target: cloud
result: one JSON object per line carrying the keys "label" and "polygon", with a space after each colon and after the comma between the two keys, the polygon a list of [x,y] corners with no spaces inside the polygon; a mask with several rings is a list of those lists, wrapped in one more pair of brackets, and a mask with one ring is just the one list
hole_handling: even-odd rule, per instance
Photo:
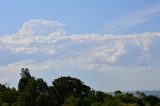
{"label": "cloud", "polygon": [[42,19],[37,19],[33,20],[30,20],[24,23],[22,27],[17,33],[9,35],[5,35],[1,37],[0,38],[0,45],[3,49],[7,49],[11,51],[16,53],[19,52],[30,54],[31,53],[39,52],[43,52],[54,53],[55,48],[53,45],[56,41],[56,40],[61,38],[62,35],[63,37],[64,32],[63,28],[63,24],[59,23],[55,21],[50,21]]}
{"label": "cloud", "polygon": [[19,30],[17,34],[20,35],[25,36],[29,36],[45,34],[49,34],[53,32],[58,32],[62,30],[63,32],[63,24],[60,23],[55,21],[50,21],[43,19],[33,19],[35,20],[30,20],[26,22],[23,23],[25,24],[23,24],[21,29]]}
{"label": "cloud", "polygon": [[[150,45],[154,39],[160,39],[160,34],[159,32],[145,33],[141,34],[119,35],[112,35],[89,34],[75,35],[77,34],[69,35],[68,35],[64,32],[66,32],[63,28],[63,24],[59,23],[59,22],[40,19],[36,19],[34,20],[30,20],[24,23],[22,27],[17,33],[0,37],[0,45],[3,49],[0,50],[10,50],[11,52],[18,53],[30,54],[37,53],[41,53],[45,55],[52,55],[55,57],[59,58],[70,59],[72,58],[77,60],[78,61],[86,61],[86,59],[88,63],[103,64],[113,64],[118,63],[119,58],[121,58],[121,56],[127,55],[129,52],[129,46],[134,46],[139,49],[139,48],[143,51],[138,55],[141,56],[146,55],[150,48]],[[41,30],[44,29],[44,31]]]}
{"label": "cloud", "polygon": [[[59,23],[60,22],[39,19],[31,20],[24,23],[20,29],[15,33],[7,35],[0,36],[0,52],[3,52],[0,56],[1,60],[0,61],[1,65],[0,66],[0,82],[3,83],[7,82],[12,84],[17,83],[14,86],[18,84],[20,69],[26,67],[30,69],[33,76],[42,77],[48,82],[54,81],[52,80],[58,76],[69,75],[79,78],[83,80],[91,86],[98,90],[115,90],[119,89],[124,90],[128,89],[129,90],[147,88],[151,89],[154,88],[160,88],[157,84],[159,80],[160,56],[160,32],[149,32],[138,34],[117,35],[111,34],[80,34],[82,35],[75,34],[71,35],[67,34],[63,27],[63,24]],[[98,83],[103,80],[105,84]],[[149,84],[149,80],[151,83]]]}
{"label": "cloud", "polygon": [[2,70],[9,73],[10,72],[17,72],[17,70],[19,70],[24,67],[25,68],[26,67],[33,70],[38,71],[42,71],[50,69],[54,66],[54,67],[58,67],[58,63],[57,65],[53,60],[45,60],[41,62],[37,62],[36,60],[32,59],[26,59],[28,60],[23,60],[12,63],[6,64],[8,65],[0,66],[0,70]]}
{"label": "cloud", "polygon": [[91,50],[86,53],[83,53],[81,54],[76,58],[81,59],[83,58],[84,60],[87,59],[91,61],[102,60],[106,61],[108,63],[112,63],[116,62],[117,58],[124,53],[125,53],[124,44],[121,42],[115,42],[115,44],[108,44],[96,47],[94,48],[93,46],[93,50],[91,47]]}
{"label": "cloud", "polygon": [[23,68],[27,68],[31,70],[32,70],[31,74],[38,73],[36,72],[43,74],[45,72],[53,70],[53,66],[54,68],[58,68],[60,66],[57,63],[52,60],[45,60],[41,62],[38,61],[33,59],[26,59],[28,60],[23,60],[12,62],[14,63],[9,63],[5,65],[0,66],[0,83],[7,83],[5,82],[13,84],[13,80],[14,82],[19,80],[20,76],[19,74],[21,69]]}
{"label": "cloud", "polygon": [[[140,57],[146,57],[147,53],[148,55],[152,55],[154,54],[149,54],[151,47],[150,49],[150,45],[154,42],[154,44],[156,39],[160,39],[160,33],[144,33],[142,34],[123,35],[116,36],[112,35],[103,35],[105,36],[99,35],[95,35],[97,36],[91,35],[72,36],[72,40],[78,42],[83,46],[84,44],[85,51],[84,49],[77,53],[74,59],[78,59],[76,60],[83,59],[84,61],[88,61],[91,63],[95,64],[96,68],[98,66],[97,63],[100,64],[117,64],[115,63],[122,64],[118,62],[120,61],[118,60],[125,60],[126,56],[133,56],[133,54],[135,54],[139,53],[138,55],[135,55],[135,57],[129,57],[130,59],[135,58],[139,60],[141,60]],[[133,48],[134,50],[130,49]],[[158,42],[157,40],[156,42]],[[139,51],[140,49],[140,52]],[[122,58],[123,56],[123,59]]]}
{"label": "cloud", "polygon": [[[20,70],[22,67],[26,67],[31,70],[31,74],[36,77],[40,77],[42,76],[44,80],[51,84],[51,81],[56,78],[60,76],[66,75],[70,75],[79,78],[86,83],[92,87],[97,90],[109,91],[113,91],[118,89],[121,90],[135,90],[139,89],[143,90],[144,88],[147,89],[159,88],[159,84],[158,86],[157,84],[159,81],[159,71],[149,71],[141,70],[137,70],[137,67],[127,68],[129,67],[111,66],[112,65],[107,66],[106,64],[89,64],[83,63],[90,66],[88,68],[83,65],[84,66],[79,69],[81,70],[73,70],[75,69],[70,67],[81,65],[78,63],[80,62],[69,60],[59,60],[60,62],[56,60],[49,59],[40,62],[35,60],[25,60],[12,63],[2,66],[0,66],[1,73],[0,76],[0,82],[3,83],[10,83],[12,87],[13,82],[17,84],[20,77],[19,72],[20,74]],[[98,82],[103,81],[103,84]],[[155,83],[151,82],[156,82],[156,84]]]}
{"label": "cloud", "polygon": [[160,3],[156,4],[155,4],[140,10],[130,13],[119,18],[120,19],[115,20],[111,23],[107,25],[106,31],[110,33],[113,33],[122,31],[130,28],[135,26],[146,22],[154,19],[155,18],[154,16],[160,13]]}

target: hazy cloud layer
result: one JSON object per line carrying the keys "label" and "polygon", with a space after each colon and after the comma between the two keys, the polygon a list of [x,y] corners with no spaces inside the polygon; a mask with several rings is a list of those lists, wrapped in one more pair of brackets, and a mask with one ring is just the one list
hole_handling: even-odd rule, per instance
{"label": "hazy cloud layer", "polygon": [[[67,59],[71,58],[78,59],[78,60],[83,59],[92,62],[97,60],[112,64],[116,63],[120,57],[126,55],[130,55],[130,46],[135,48],[132,48],[136,50],[133,53],[133,54],[137,52],[137,49],[141,51],[139,55],[139,56],[143,56],[145,54],[149,53],[150,49],[150,45],[151,45],[160,39],[160,34],[159,32],[151,33],[136,34],[126,35],[103,35],[97,34],[71,35],[67,35],[63,29],[63,25],[62,24],[57,22],[39,19],[35,20],[31,20],[24,23],[22,27],[17,33],[0,37],[0,41],[1,51],[4,50],[9,50],[12,52],[19,53],[19,52],[27,54],[39,53],[43,53],[47,55],[56,55],[57,57],[61,57],[61,56]],[[63,52],[66,51],[66,54]],[[135,57],[133,58],[137,58],[139,57]],[[155,46],[157,45],[152,45]],[[151,55],[153,54],[148,54]]]}
{"label": "hazy cloud layer", "polygon": [[0,36],[0,52],[5,51],[9,51],[10,55],[7,57],[11,57],[18,53],[22,54],[28,58],[22,59],[19,56],[15,57],[17,60],[14,62],[3,65],[0,66],[1,74],[6,74],[1,76],[5,77],[6,81],[13,78],[8,77],[18,72],[11,70],[18,70],[23,67],[28,67],[33,70],[50,72],[50,71],[55,69],[59,71],[70,70],[74,70],[86,72],[87,71],[98,71],[106,73],[106,72],[114,74],[114,72],[121,73],[118,71],[123,71],[127,73],[119,76],[129,75],[126,70],[133,71],[137,72],[142,71],[141,73],[145,73],[144,71],[152,71],[157,72],[159,68],[160,52],[159,53],[160,45],[160,32],[148,32],[140,34],[121,35],[103,34],[105,35],[98,34],[68,35],[64,29],[62,24],[58,22],[41,19],[36,19],[34,20],[30,20],[24,23],[22,27],[14,34]]}

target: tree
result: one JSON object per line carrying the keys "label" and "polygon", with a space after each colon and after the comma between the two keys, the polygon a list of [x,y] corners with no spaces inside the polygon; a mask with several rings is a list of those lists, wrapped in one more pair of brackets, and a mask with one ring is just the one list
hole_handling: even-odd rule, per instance
{"label": "tree", "polygon": [[21,73],[21,79],[19,80],[18,87],[20,94],[18,97],[18,98],[17,102],[18,106],[35,106],[35,101],[38,93],[37,92],[37,84],[35,78],[30,75],[32,74],[30,74],[28,69],[27,68],[23,69],[25,68],[22,68]]}
{"label": "tree", "polygon": [[18,93],[14,88],[10,89],[8,86],[8,88],[4,85],[0,84],[0,102],[4,103],[2,104],[7,103],[9,105],[10,105],[15,102],[16,102]]}
{"label": "tree", "polygon": [[63,106],[79,106],[78,98],[77,98],[73,95],[68,95],[65,99]]}
{"label": "tree", "polygon": [[56,90],[57,89],[52,86],[49,87],[49,92],[48,92],[50,100],[50,102],[51,106],[61,106],[59,105],[63,104],[64,100],[63,96],[59,94],[60,93]]}
{"label": "tree", "polygon": [[146,97],[146,95],[142,92],[137,91],[136,94],[137,94],[140,99],[141,97],[141,99]]}
{"label": "tree", "polygon": [[106,99],[105,97],[104,106],[119,106],[117,101],[112,97],[113,98],[108,97],[110,98],[107,97]]}
{"label": "tree", "polygon": [[20,74],[22,78],[31,77],[30,73],[28,68],[23,68],[22,67],[21,72]]}
{"label": "tree", "polygon": [[102,106],[104,105],[100,102],[95,102],[97,103],[92,103],[92,105],[90,106]]}
{"label": "tree", "polygon": [[121,101],[127,103],[135,103],[139,100],[132,94],[127,92],[128,93],[126,93],[122,95],[121,96]]}
{"label": "tree", "polygon": [[123,93],[119,90],[118,90],[114,92],[115,96],[119,96]]}
{"label": "tree", "polygon": [[36,106],[52,106],[50,102],[50,100],[48,94],[42,93],[36,98]]}
{"label": "tree", "polygon": [[10,90],[5,92],[4,92],[0,94],[0,99],[1,97],[2,102],[9,103],[9,105],[10,105],[15,102],[16,102],[18,93],[16,92],[18,91]]}
{"label": "tree", "polygon": [[[20,76],[21,74],[21,79],[19,80],[18,87],[19,91],[22,92],[26,87],[28,83],[31,78],[31,75],[28,68],[22,68],[21,71]],[[33,79],[33,78],[32,77],[32,79]]]}
{"label": "tree", "polygon": [[0,84],[0,92],[3,92],[8,90],[8,89],[4,84]]}
{"label": "tree", "polygon": [[154,106],[155,105],[160,102],[160,99],[158,97],[151,95],[150,95],[146,97],[145,100],[146,101],[150,103],[150,105]]}
{"label": "tree", "polygon": [[49,88],[46,82],[44,81],[42,80],[44,79],[39,78],[38,77],[36,81],[37,85],[37,89],[38,93],[43,93],[48,92]]}
{"label": "tree", "polygon": [[96,101],[99,102],[103,103],[105,98],[108,96],[107,94],[101,91],[97,91],[95,95],[96,97]]}
{"label": "tree", "polygon": [[87,86],[83,84],[83,82],[78,79],[70,77],[70,76],[66,77],[61,77],[57,79],[55,79],[52,83],[54,88],[58,93],[59,96],[57,97],[60,97],[60,100],[62,100],[61,103],[62,105],[66,96],[67,98],[67,96],[72,94],[79,98],[83,98],[83,97],[87,96],[90,90],[90,87]]}
{"label": "tree", "polygon": [[16,106],[35,106],[35,102],[31,94],[27,93],[21,93],[18,97],[17,101],[15,105]]}
{"label": "tree", "polygon": [[57,79],[55,79],[52,83],[53,85],[56,89],[61,95],[66,96],[69,94],[72,94],[73,93],[78,95],[82,97],[85,96],[87,96],[89,91],[90,91],[90,87],[83,84],[83,82],[78,79],[70,77],[70,76],[66,77],[61,77]]}
{"label": "tree", "polygon": [[0,106],[160,106],[160,98],[157,97],[152,95],[147,96],[142,92],[137,92],[138,97],[137,97],[130,93],[123,93],[119,90],[114,92],[114,95],[108,94],[104,92],[100,91],[98,91],[90,90],[90,87],[86,85],[80,80],[79,79],[68,76],[69,77],[61,77],[56,79],[52,82],[53,86],[48,86],[46,82],[41,78],[36,78],[32,76],[27,68],[23,68],[21,71],[21,77],[18,84],[18,91],[14,88],[10,89],[8,85],[0,84]]}

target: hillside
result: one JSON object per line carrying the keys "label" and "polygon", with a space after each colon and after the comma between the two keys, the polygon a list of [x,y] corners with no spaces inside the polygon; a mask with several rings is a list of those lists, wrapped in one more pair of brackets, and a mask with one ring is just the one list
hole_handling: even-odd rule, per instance
{"label": "hillside", "polygon": [[[160,90],[140,90],[140,92],[142,92],[146,94],[147,96],[152,95],[156,96],[160,98]],[[134,93],[132,94],[136,95],[136,92],[138,91],[130,91],[130,93]]]}

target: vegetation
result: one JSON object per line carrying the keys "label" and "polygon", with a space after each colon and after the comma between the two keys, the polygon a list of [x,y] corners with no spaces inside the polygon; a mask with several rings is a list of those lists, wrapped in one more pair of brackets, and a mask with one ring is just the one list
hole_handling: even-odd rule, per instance
{"label": "vegetation", "polygon": [[134,94],[128,93],[124,93],[118,90],[111,94],[100,91],[96,91],[92,89],[88,86],[86,85],[80,80],[76,78],[73,78],[69,76],[65,77],[61,77],[57,79],[56,79],[52,82],[52,86],[48,86],[46,82],[42,79],[40,78],[36,78],[32,76],[27,68],[23,68],[22,70],[21,68],[21,77],[18,84],[18,91],[14,88],[10,88],[5,85],[1,84],[0,85],[0,106],[160,106],[160,98],[157,97],[152,95],[147,96],[142,92],[137,92],[136,94],[137,96],[132,95]]}

